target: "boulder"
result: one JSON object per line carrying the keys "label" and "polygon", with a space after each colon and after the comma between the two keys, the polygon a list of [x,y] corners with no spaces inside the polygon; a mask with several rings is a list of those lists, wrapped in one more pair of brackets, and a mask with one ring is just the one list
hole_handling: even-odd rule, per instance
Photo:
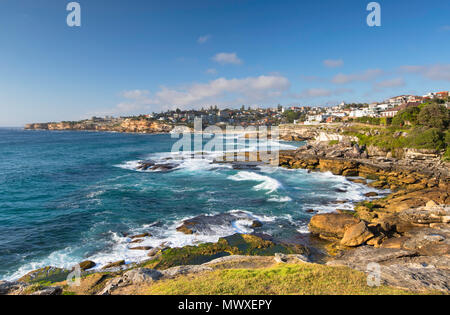
{"label": "boulder", "polygon": [[98,293],[98,295],[109,295],[115,290],[119,288],[124,287],[131,285],[138,285],[147,284],[160,279],[163,275],[162,273],[156,270],[145,268],[138,268],[140,269],[135,269],[125,272],[121,277],[117,277],[109,281],[106,285],[103,290]]}
{"label": "boulder", "polygon": [[340,244],[344,246],[354,247],[359,246],[363,244],[367,241],[374,237],[374,236],[368,229],[365,223],[364,222],[360,222],[360,223],[347,227],[347,228],[341,241]]}
{"label": "boulder", "polygon": [[344,236],[347,227],[357,224],[361,221],[360,220],[351,215],[346,214],[328,213],[326,214],[319,214],[312,217],[308,227],[311,233],[314,234],[319,235],[324,238],[329,238],[342,239]]}
{"label": "boulder", "polygon": [[374,192],[368,192],[370,193],[366,193],[365,196],[366,197],[370,197],[368,198],[372,197],[375,197],[379,195],[378,193]]}
{"label": "boulder", "polygon": [[147,283],[159,280],[162,276],[163,274],[157,270],[145,268],[138,268],[140,269],[135,269],[128,271],[122,276],[125,282],[127,282],[133,284],[138,284]]}
{"label": "boulder", "polygon": [[146,237],[150,237],[153,236],[149,233],[141,233],[143,234],[133,235],[135,236],[130,236],[131,239],[137,239]]}
{"label": "boulder", "polygon": [[88,260],[86,261],[84,261],[80,263],[79,264],[80,269],[84,271],[92,268],[96,266],[96,263],[92,261]]}
{"label": "boulder", "polygon": [[50,296],[52,296],[61,295],[63,292],[62,288],[57,286],[58,287],[47,287],[41,290],[31,293],[30,295]]}
{"label": "boulder", "polygon": [[311,262],[309,258],[307,256],[299,254],[294,254],[288,255],[286,254],[276,253],[274,257],[275,262],[280,263],[287,263],[291,264],[296,263],[309,263]]}

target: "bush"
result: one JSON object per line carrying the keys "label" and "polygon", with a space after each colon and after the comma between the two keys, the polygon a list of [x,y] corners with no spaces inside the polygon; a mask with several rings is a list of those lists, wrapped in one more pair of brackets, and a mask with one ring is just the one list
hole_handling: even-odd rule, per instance
{"label": "bush", "polygon": [[424,126],[430,128],[437,128],[441,130],[444,130],[448,128],[450,124],[450,117],[449,110],[445,107],[441,105],[437,104],[429,104],[422,109],[419,114],[417,118],[419,125]]}
{"label": "bush", "polygon": [[439,129],[435,128],[424,130],[422,128],[418,128],[412,133],[408,136],[407,141],[407,145],[414,148],[421,149],[426,149],[441,150],[445,148],[446,146],[444,138],[444,135]]}
{"label": "bush", "polygon": [[421,112],[420,108],[416,107],[410,107],[401,111],[393,118],[392,123],[395,126],[403,126],[409,124],[415,125],[417,122],[417,118],[420,112]]}

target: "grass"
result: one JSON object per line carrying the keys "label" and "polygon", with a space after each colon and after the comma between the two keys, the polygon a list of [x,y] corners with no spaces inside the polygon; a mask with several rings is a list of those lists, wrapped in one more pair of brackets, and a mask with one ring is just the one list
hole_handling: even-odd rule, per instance
{"label": "grass", "polygon": [[346,267],[334,267],[312,264],[303,264],[301,265],[278,265],[274,267],[262,269],[250,269],[220,270],[193,276],[182,276],[175,279],[161,281],[143,289],[140,293],[148,295],[405,295],[417,293],[384,286],[376,287],[369,287],[364,273],[352,270]]}

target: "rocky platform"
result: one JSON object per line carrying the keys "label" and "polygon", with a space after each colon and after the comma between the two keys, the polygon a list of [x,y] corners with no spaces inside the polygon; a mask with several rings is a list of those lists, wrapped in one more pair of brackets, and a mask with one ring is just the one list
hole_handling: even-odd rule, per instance
{"label": "rocky platform", "polygon": [[450,292],[449,254],[450,255],[450,166],[438,158],[413,155],[400,159],[374,154],[374,150],[359,146],[348,140],[332,145],[322,142],[312,142],[294,151],[285,151],[280,154],[280,165],[289,168],[300,168],[312,171],[321,171],[349,177],[350,180],[380,189],[389,189],[393,192],[386,197],[365,202],[358,204],[353,211],[315,215],[308,226],[311,233],[329,242],[327,247],[332,258],[327,264],[334,265],[343,265],[370,273],[370,263],[378,263],[383,284],[414,290],[432,289]]}

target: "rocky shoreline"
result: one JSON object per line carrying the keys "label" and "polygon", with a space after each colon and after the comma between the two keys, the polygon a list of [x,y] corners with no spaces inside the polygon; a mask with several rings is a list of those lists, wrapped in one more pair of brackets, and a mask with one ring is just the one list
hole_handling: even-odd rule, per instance
{"label": "rocky shoreline", "polygon": [[[358,204],[353,211],[340,210],[335,213],[319,214],[312,217],[309,227],[311,234],[326,244],[322,246],[329,256],[326,266],[344,266],[372,275],[374,265],[378,270],[381,284],[415,291],[436,290],[450,294],[450,166],[434,156],[424,153],[409,155],[402,159],[382,156],[372,149],[358,146],[350,139],[343,137],[336,143],[331,145],[329,138],[311,142],[296,151],[280,151],[280,166],[288,168],[327,172],[346,177],[350,180],[378,189],[388,189],[393,192],[384,198],[374,199],[375,193],[366,195],[370,200]],[[218,243],[178,248],[169,248],[163,244],[157,248],[140,248],[136,244],[136,250],[148,250],[149,259],[145,263],[125,265],[124,260],[113,263],[102,270],[89,271],[95,266],[95,262],[84,261],[79,265],[84,275],[94,274],[100,277],[98,284],[101,288],[94,294],[109,294],[128,286],[151,282],[182,274],[193,274],[208,271],[204,264],[212,260],[243,255],[272,256],[279,262],[295,260],[296,263],[311,263],[311,253],[318,249],[298,244],[281,244],[265,235],[236,235],[221,239]],[[40,295],[61,294],[67,284],[60,284],[72,271],[53,267],[47,267],[31,272],[15,282],[0,282],[0,294],[35,294]],[[194,234],[201,226],[194,218],[186,221],[178,228],[179,233]],[[297,140],[320,139],[320,133],[315,132],[299,136]],[[133,244],[151,235],[131,236]],[[31,293],[30,288],[44,282],[52,285],[41,285]],[[254,221],[254,226],[258,227],[262,222]]]}
{"label": "rocky shoreline", "polygon": [[381,279],[385,284],[414,290],[433,289],[450,292],[450,186],[449,165],[438,160],[414,159],[395,159],[370,155],[368,151],[349,141],[331,145],[323,142],[311,143],[295,151],[280,153],[280,165],[289,168],[300,168],[315,171],[331,172],[336,175],[346,176],[351,180],[366,184],[373,188],[389,189],[393,192],[387,197],[359,203],[353,211],[338,211],[338,213],[318,214],[312,218],[309,227],[311,233],[329,241],[328,247],[330,255],[335,256],[326,264],[331,265],[342,265],[366,272],[370,262],[379,264]]}

